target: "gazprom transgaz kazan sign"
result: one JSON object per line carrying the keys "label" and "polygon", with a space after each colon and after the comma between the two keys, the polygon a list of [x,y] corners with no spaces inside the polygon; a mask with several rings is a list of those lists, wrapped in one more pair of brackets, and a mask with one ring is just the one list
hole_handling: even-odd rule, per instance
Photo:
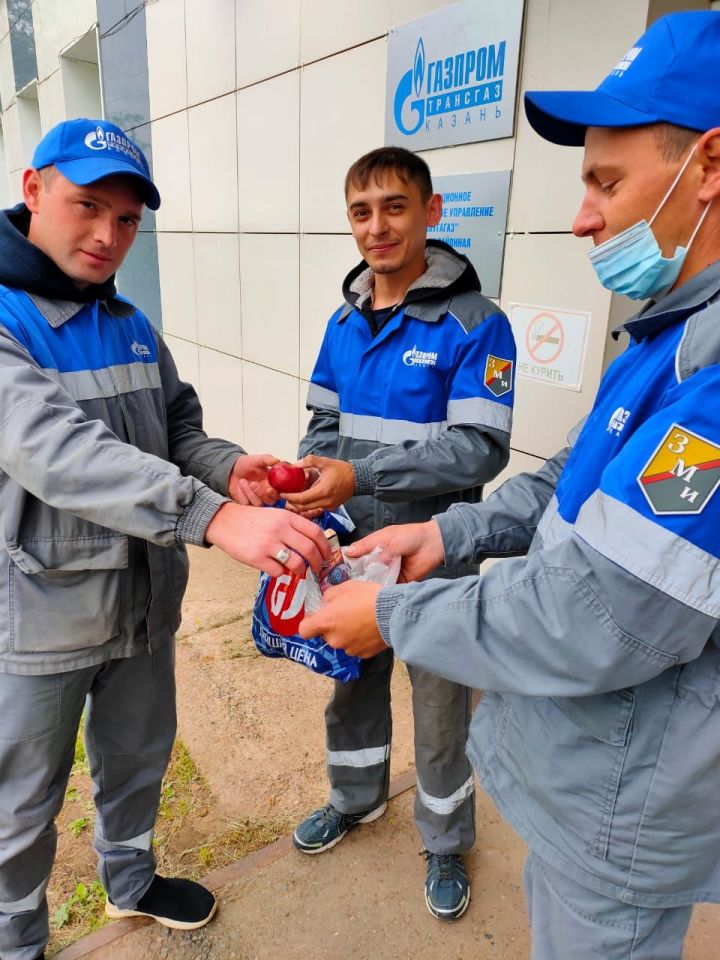
{"label": "gazprom transgaz kazan sign", "polygon": [[513,136],[515,100],[523,6],[523,0],[463,0],[390,31],[388,45],[385,142],[419,150]]}

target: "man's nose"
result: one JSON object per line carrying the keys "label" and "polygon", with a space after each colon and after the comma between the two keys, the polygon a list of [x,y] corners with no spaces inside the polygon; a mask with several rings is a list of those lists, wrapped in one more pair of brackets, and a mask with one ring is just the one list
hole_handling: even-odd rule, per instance
{"label": "man's nose", "polygon": [[586,192],[580,208],[572,225],[572,231],[575,236],[580,238],[589,236],[603,229],[605,225],[604,219]]}
{"label": "man's nose", "polygon": [[383,234],[387,228],[387,219],[384,211],[376,211],[371,215],[370,224],[370,233],[375,236]]}
{"label": "man's nose", "polygon": [[103,246],[109,248],[116,246],[117,236],[117,227],[114,219],[108,218],[98,218],[95,224],[94,235],[95,240]]}

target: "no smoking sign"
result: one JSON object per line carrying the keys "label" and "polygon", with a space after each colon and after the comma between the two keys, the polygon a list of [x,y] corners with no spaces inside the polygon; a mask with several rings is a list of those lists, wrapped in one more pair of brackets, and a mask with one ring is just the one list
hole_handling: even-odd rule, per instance
{"label": "no smoking sign", "polygon": [[517,347],[517,375],[526,378],[574,390],[580,390],[590,316],[588,312],[580,312],[520,304],[510,304],[510,319]]}

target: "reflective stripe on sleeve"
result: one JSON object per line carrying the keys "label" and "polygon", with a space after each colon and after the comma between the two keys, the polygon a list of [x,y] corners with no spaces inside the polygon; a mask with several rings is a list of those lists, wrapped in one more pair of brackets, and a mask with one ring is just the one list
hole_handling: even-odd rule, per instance
{"label": "reflective stripe on sleeve", "polygon": [[491,427],[509,433],[512,425],[512,408],[501,403],[483,398],[468,398],[460,400],[449,400],[448,405],[448,425],[467,424]]}
{"label": "reflective stripe on sleeve", "polygon": [[594,549],[635,576],[657,589],[700,612],[715,618],[720,617],[720,562],[715,557],[657,523],[645,517],[627,505],[598,490],[583,505],[575,525],[575,532]]}
{"label": "reflective stripe on sleeve", "polygon": [[424,423],[411,421],[345,413],[340,413],[339,430],[340,434],[351,439],[377,442],[392,445],[408,440],[423,442],[437,439],[452,425],[466,424],[484,426],[509,432],[512,420],[512,412],[510,408],[498,403],[477,399],[450,401],[448,408],[449,420]]}
{"label": "reflective stripe on sleeve", "polygon": [[323,407],[335,410],[339,410],[339,397],[337,393],[314,383],[310,383],[307,396],[307,404],[316,407]]}
{"label": "reflective stripe on sleeve", "polygon": [[416,781],[416,791],[423,805],[428,809],[434,813],[442,816],[446,816],[452,813],[469,797],[473,795],[474,791],[474,779],[472,774],[454,793],[447,797],[441,798],[435,797],[427,793],[423,788],[419,780]]}
{"label": "reflective stripe on sleeve", "polygon": [[363,749],[352,751],[327,751],[327,761],[329,765],[336,766],[344,766],[358,768],[374,766],[385,762],[389,755],[389,744],[381,747]]}
{"label": "reflective stripe on sleeve", "polygon": [[83,401],[102,398],[108,398],[122,394],[130,393],[143,389],[159,388],[161,384],[159,369],[156,363],[138,363],[115,365],[110,368],[72,372],[63,372],[53,369],[45,369],[44,373],[58,383],[77,401]]}
{"label": "reflective stripe on sleeve", "polygon": [[413,440],[421,442],[438,438],[443,431],[447,429],[447,422],[420,423],[404,420],[395,420],[372,416],[341,413],[339,425],[339,433],[346,437],[357,440],[374,441],[392,445],[408,440]]}
{"label": "reflective stripe on sleeve", "polygon": [[572,534],[573,526],[562,518],[559,513],[557,496],[553,495],[544,512],[537,528],[537,534],[541,537],[543,548],[549,548],[566,539]]}

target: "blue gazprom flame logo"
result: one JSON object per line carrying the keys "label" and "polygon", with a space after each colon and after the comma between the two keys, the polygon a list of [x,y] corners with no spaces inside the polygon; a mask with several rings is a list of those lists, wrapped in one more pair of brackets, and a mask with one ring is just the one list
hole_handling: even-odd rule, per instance
{"label": "blue gazprom flame logo", "polygon": [[[425,117],[425,101],[420,96],[424,80],[426,66],[425,51],[422,36],[418,42],[415,53],[413,68],[405,73],[401,79],[396,90],[394,101],[394,117],[397,127],[401,133],[409,136],[417,132],[422,125]],[[402,115],[406,101],[413,95],[413,89],[417,99],[410,101],[410,111],[416,115],[417,119],[414,126],[409,127],[404,123]]]}
{"label": "blue gazprom flame logo", "polygon": [[[436,55],[427,60],[423,37],[417,40],[413,62],[410,69],[402,75],[397,85],[393,101],[393,116],[396,128],[404,136],[411,137],[425,125],[427,134],[442,129],[444,116],[449,115],[448,124],[455,127],[459,114],[464,125],[487,120],[490,115],[496,119],[502,117],[503,88],[508,40],[504,38],[465,49],[431,50]],[[492,113],[487,109],[491,103],[496,105]]]}
{"label": "blue gazprom flame logo", "polygon": [[413,74],[414,78],[414,88],[416,97],[420,96],[423,84],[425,69],[425,51],[422,38],[420,38],[416,49]]}

